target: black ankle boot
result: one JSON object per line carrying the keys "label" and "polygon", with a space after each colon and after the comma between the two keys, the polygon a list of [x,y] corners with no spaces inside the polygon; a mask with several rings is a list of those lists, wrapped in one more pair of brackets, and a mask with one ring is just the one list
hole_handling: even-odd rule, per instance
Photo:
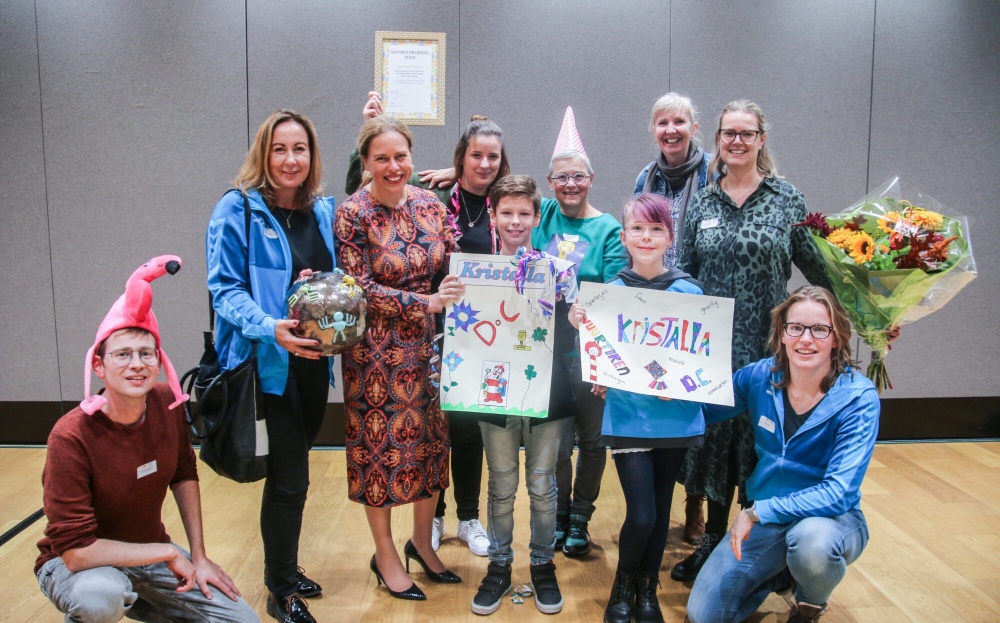
{"label": "black ankle boot", "polygon": [[604,614],[604,623],[632,623],[633,609],[636,594],[637,574],[625,572],[619,568],[616,574],[609,601]]}
{"label": "black ankle boot", "polygon": [[671,579],[681,582],[693,582],[711,553],[719,543],[719,538],[716,534],[706,533],[700,540],[695,552],[673,567],[670,574]]}
{"label": "black ankle boot", "polygon": [[638,577],[634,611],[634,620],[638,623],[664,623],[664,619],[658,602],[657,591],[659,584],[659,572],[644,572]]}

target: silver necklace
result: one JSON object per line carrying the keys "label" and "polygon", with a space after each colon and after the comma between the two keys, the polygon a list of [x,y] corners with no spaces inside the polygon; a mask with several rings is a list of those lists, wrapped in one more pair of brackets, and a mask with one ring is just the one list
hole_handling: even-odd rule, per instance
{"label": "silver necklace", "polygon": [[295,211],[293,210],[288,210],[286,215],[286,209],[279,206],[276,206],[280,213],[284,218],[286,222],[286,228],[290,230],[291,229],[290,220]]}
{"label": "silver necklace", "polygon": [[[468,223],[470,228],[473,228],[476,224],[481,218],[485,212],[486,208],[486,202],[485,200],[483,206],[481,209],[480,213],[473,219],[469,216]],[[462,210],[468,214],[469,210],[467,208],[462,191],[459,189],[459,200],[462,207]]]}

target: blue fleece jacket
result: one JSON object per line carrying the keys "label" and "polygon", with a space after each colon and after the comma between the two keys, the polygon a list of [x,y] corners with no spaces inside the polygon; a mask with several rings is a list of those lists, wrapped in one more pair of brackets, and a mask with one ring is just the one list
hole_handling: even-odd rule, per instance
{"label": "blue fleece jacket", "polygon": [[[288,351],[276,343],[275,330],[277,320],[285,318],[285,296],[292,279],[292,262],[290,249],[285,233],[255,189],[247,192],[251,209],[249,281],[252,285],[253,297],[249,293],[245,263],[247,243],[243,202],[238,192],[227,192],[215,206],[206,233],[207,282],[216,314],[216,346],[221,368],[225,370],[235,367],[249,357],[251,344],[255,343],[262,391],[282,396],[286,385],[288,369]],[[335,263],[336,259],[332,229],[334,201],[331,197],[317,200],[312,210],[323,239]]]}
{"label": "blue fleece jacket", "polygon": [[850,369],[840,375],[834,385],[791,439],[784,439],[784,392],[771,384],[780,380],[780,374],[771,372],[775,359],[769,358],[746,366],[734,374],[735,407],[706,405],[706,417],[711,422],[724,420],[748,409],[755,432],[755,447],[758,463],[747,483],[747,498],[754,501],[761,523],[785,524],[808,517],[835,517],[860,507],[860,486],[872,456],[878,430],[880,402],[873,384],[858,371]]}
{"label": "blue fleece jacket", "polygon": [[[606,394],[601,435],[609,445],[617,448],[616,439],[659,439],[697,437],[705,433],[705,421],[702,413],[703,407],[702,403],[679,400],[663,401],[659,397],[629,392],[609,387]],[[664,291],[698,295],[703,293],[701,288],[694,282],[682,278],[674,281]],[[624,280],[620,278],[610,281],[609,285],[625,286]]]}

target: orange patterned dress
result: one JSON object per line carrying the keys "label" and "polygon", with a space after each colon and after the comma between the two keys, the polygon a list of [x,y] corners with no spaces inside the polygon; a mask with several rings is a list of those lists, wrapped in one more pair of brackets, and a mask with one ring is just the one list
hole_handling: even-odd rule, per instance
{"label": "orange patterned dress", "polygon": [[368,329],[363,341],[343,355],[347,469],[350,499],[370,506],[390,507],[425,499],[448,486],[448,465],[449,455],[447,422],[430,382],[434,317],[426,311],[433,278],[447,272],[450,253],[457,251],[453,228],[449,225],[446,210],[433,193],[408,185],[408,202],[392,210],[378,203],[364,187],[345,201],[335,212],[334,231],[338,241],[338,266],[359,280],[369,300]]}

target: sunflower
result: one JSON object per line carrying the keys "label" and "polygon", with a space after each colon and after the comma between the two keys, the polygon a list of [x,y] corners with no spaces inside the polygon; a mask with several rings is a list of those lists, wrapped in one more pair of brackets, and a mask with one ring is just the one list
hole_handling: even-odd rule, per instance
{"label": "sunflower", "polygon": [[943,225],[943,218],[941,214],[920,208],[914,208],[910,215],[910,219],[917,225],[932,231],[936,231]]}
{"label": "sunflower", "polygon": [[832,231],[826,238],[828,242],[846,250],[850,247],[856,233],[845,228],[839,228]]}
{"label": "sunflower", "polygon": [[888,234],[893,233],[895,224],[899,221],[901,217],[899,213],[895,211],[889,211],[883,217],[879,218],[878,223],[879,229]]}
{"label": "sunflower", "polygon": [[875,246],[874,241],[868,233],[862,231],[855,234],[854,239],[851,241],[849,254],[856,264],[860,265],[870,261],[874,258]]}

